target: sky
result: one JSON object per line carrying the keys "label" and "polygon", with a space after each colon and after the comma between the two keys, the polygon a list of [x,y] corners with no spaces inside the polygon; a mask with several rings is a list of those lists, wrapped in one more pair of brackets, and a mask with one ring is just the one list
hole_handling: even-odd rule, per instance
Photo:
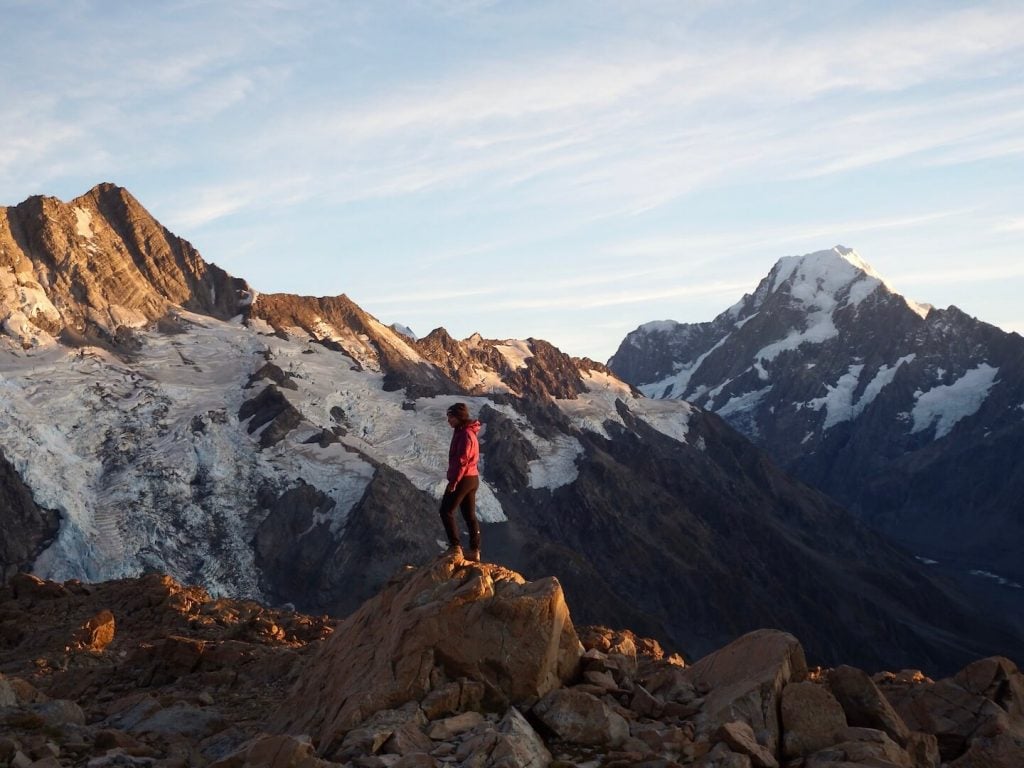
{"label": "sky", "polygon": [[1024,2],[768,2],[559,0],[251,1],[0,0],[0,205],[13,205],[36,193],[71,200],[104,180],[126,187],[162,224],[197,247],[203,256],[262,291],[347,296],[385,323],[402,322],[420,336],[441,325],[455,337],[546,338],[567,353],[606,361],[629,331],[651,320],[708,321],[752,290],[780,257],[851,246],[899,292],[919,302],[958,308],[1008,331],[1024,331]]}

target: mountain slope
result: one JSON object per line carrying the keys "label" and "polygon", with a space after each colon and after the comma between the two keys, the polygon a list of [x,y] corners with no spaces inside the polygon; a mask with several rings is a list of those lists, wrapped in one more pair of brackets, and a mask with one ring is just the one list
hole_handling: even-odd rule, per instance
{"label": "mountain slope", "polygon": [[653,397],[684,399],[716,412],[805,481],[819,487],[877,527],[924,554],[945,560],[953,559],[1022,579],[1024,571],[1019,555],[1024,532],[1024,339],[979,321],[952,307],[945,310],[923,307],[898,295],[852,251],[838,246],[833,250],[780,260],[754,292],[707,324],[650,323],[629,334],[609,363],[612,370]]}
{"label": "mountain slope", "polygon": [[[78,231],[78,209],[91,199],[131,195],[104,186],[64,206],[47,197],[40,231],[28,250],[8,226],[3,235],[5,265],[24,287],[6,293],[1,306],[8,335],[0,337],[0,442],[17,478],[33,499],[22,515],[41,523],[17,528],[20,564],[29,556],[34,571],[49,578],[95,581],[160,570],[218,593],[292,603],[309,612],[349,613],[404,564],[425,562],[444,546],[436,510],[449,438],[445,409],[459,399],[484,421],[484,479],[478,499],[485,555],[531,575],[555,573],[583,621],[627,624],[697,655],[746,630],[769,624],[799,633],[813,658],[868,664],[925,664],[940,671],[997,650],[1003,654],[1023,644],[994,617],[975,616],[970,605],[823,496],[790,479],[713,414],[681,402],[646,399],[593,361],[575,360],[540,340],[453,339],[440,329],[416,341],[380,323],[346,298],[254,294],[242,282],[195,258],[161,260],[160,253],[192,253],[188,245],[154,223],[129,249],[132,222],[153,222],[133,206],[96,208],[86,236]],[[90,286],[82,266],[72,279],[58,265],[91,265],[88,272],[111,276]],[[125,299],[114,276],[131,275],[134,287]],[[163,265],[169,273],[157,279],[139,265]],[[63,243],[60,257],[41,249],[45,243]],[[46,522],[59,515],[56,537]]]}

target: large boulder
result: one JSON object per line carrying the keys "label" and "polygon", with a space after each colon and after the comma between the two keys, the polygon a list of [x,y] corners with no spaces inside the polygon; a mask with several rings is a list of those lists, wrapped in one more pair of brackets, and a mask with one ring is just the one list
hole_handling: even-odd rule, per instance
{"label": "large boulder", "polygon": [[427,566],[407,569],[342,623],[302,672],[291,694],[271,720],[277,731],[311,735],[324,755],[351,730],[375,712],[422,699],[429,693],[461,678],[481,682],[484,688],[484,704],[502,710],[511,703],[528,707],[576,675],[583,653],[558,581],[552,578],[527,583],[521,575],[497,565],[467,562],[459,556],[441,556]]}
{"label": "large boulder", "polygon": [[618,746],[631,734],[628,722],[599,698],[582,690],[570,689],[559,689],[548,694],[533,707],[532,714],[561,739],[579,744]]}
{"label": "large boulder", "polygon": [[988,738],[977,738],[972,741],[968,750],[960,757],[949,764],[950,768],[1021,768],[1024,764],[1024,739],[1007,733]]}
{"label": "large boulder", "polygon": [[988,657],[971,663],[955,675],[953,680],[968,692],[988,698],[1005,710],[1012,718],[1024,720],[1024,676],[1013,661],[1004,657]]}
{"label": "large boulder", "polygon": [[696,721],[698,735],[707,740],[724,724],[733,721],[742,721],[751,726],[758,742],[774,755],[779,755],[780,735],[779,713],[782,690],[789,682],[802,680],[807,674],[805,655],[800,642],[790,634],[774,629],[762,629],[744,635],[723,648],[703,658],[683,671],[684,678],[699,691],[707,691],[700,714]]}
{"label": "large boulder", "polygon": [[825,686],[811,681],[804,681],[787,685],[783,692],[781,706],[783,730],[783,752],[785,757],[794,758],[808,755],[838,743],[848,724],[843,708]]}
{"label": "large boulder", "polygon": [[[962,757],[962,765],[980,765],[991,759],[993,765],[1014,764],[1010,757],[1024,741],[1024,677],[1013,662],[1003,657],[990,657],[974,661],[952,677],[935,682],[928,680],[909,685],[896,685],[886,689],[886,694],[909,727],[936,737],[942,760],[949,762]],[[1019,764],[1024,765],[1023,752]]]}
{"label": "large boulder", "polygon": [[871,678],[863,670],[844,665],[829,671],[828,680],[832,693],[841,705],[850,726],[881,730],[885,732],[893,741],[903,747],[907,744],[910,730],[885,697]]}

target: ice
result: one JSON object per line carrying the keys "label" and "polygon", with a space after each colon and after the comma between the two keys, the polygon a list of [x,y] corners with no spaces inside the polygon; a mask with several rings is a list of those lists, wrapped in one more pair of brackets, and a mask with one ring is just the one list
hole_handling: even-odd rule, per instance
{"label": "ice", "polygon": [[528,342],[520,340],[508,340],[501,344],[495,345],[495,348],[505,359],[513,370],[527,367],[526,360],[534,356]]}
{"label": "ice", "polygon": [[853,401],[854,392],[859,382],[859,378],[864,366],[863,364],[849,366],[848,372],[841,377],[834,385],[826,385],[828,392],[825,396],[811,400],[807,403],[808,407],[814,410],[826,409],[826,415],[823,425],[823,429],[827,430],[838,423],[854,418],[855,405]]}
{"label": "ice", "polygon": [[995,382],[999,369],[982,362],[978,367],[968,371],[960,378],[949,385],[940,385],[926,392],[915,392],[915,404],[911,413],[912,423],[911,434],[923,431],[934,425],[935,429],[934,438],[939,439],[947,435],[958,421],[977,412],[984,402]]}
{"label": "ice", "polygon": [[670,332],[679,327],[679,323],[672,320],[664,320],[660,321],[653,321],[640,325],[637,330],[644,333],[663,332]]}
{"label": "ice", "polygon": [[721,407],[716,409],[716,413],[724,418],[734,413],[745,412],[753,410],[764,397],[772,390],[772,385],[764,388],[732,397]]}
{"label": "ice", "polygon": [[680,442],[686,442],[690,415],[694,409],[689,403],[677,400],[662,400],[634,396],[628,385],[615,377],[600,371],[590,370],[582,373],[587,390],[575,399],[555,400],[559,407],[570,419],[577,428],[610,437],[604,425],[607,421],[624,425],[616,407],[616,401],[622,401],[632,413],[660,432]]}
{"label": "ice", "polygon": [[826,409],[826,417],[822,425],[823,429],[827,430],[839,423],[854,419],[861,414],[864,410],[893,379],[900,366],[910,362],[916,357],[913,353],[899,358],[893,366],[882,365],[865,388],[860,398],[854,401],[854,393],[859,383],[861,374],[864,368],[863,363],[849,366],[848,371],[833,385],[826,385],[828,392],[825,396],[808,401],[806,406],[814,410]]}
{"label": "ice", "polygon": [[681,398],[685,396],[689,385],[689,381],[708,356],[727,342],[732,334],[726,334],[721,340],[694,360],[675,364],[679,367],[676,372],[657,382],[642,385],[638,388],[646,397],[663,399],[672,397]]}
{"label": "ice", "polygon": [[95,236],[92,227],[92,215],[88,210],[76,206],[73,210],[76,217],[76,233],[81,237],[87,239],[91,239]]}

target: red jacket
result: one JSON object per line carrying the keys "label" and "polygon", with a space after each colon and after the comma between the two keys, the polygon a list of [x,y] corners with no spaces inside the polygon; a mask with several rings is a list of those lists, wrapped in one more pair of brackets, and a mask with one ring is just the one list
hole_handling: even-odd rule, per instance
{"label": "red jacket", "polygon": [[464,476],[478,476],[479,445],[477,437],[481,424],[477,419],[463,427],[455,428],[449,451],[449,461],[447,475],[449,487],[456,485]]}

